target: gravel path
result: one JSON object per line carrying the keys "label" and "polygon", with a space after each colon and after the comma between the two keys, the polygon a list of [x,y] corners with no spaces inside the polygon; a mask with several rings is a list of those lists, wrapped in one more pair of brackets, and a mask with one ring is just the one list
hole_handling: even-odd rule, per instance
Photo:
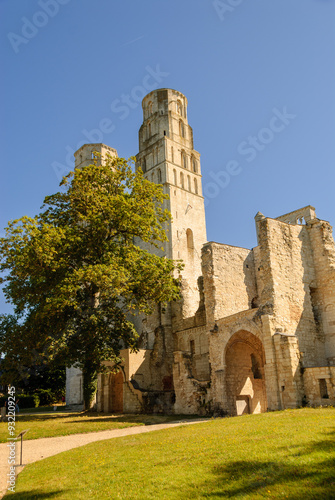
{"label": "gravel path", "polygon": [[[208,419],[197,419],[195,420],[188,420],[169,423],[133,427],[82,434],[75,434],[68,436],[63,436],[24,441],[23,446],[23,462],[24,466],[62,452],[94,442],[119,437],[155,431],[163,429],[204,422]],[[0,499],[4,496],[7,486],[8,463],[9,449],[6,442],[0,445]],[[20,446],[18,443],[16,451],[17,462],[19,462],[20,452]],[[22,471],[23,467],[17,467],[17,473]]]}

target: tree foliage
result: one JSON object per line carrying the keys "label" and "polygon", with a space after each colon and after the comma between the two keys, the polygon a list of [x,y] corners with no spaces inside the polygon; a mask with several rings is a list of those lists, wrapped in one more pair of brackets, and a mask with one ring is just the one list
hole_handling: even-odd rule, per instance
{"label": "tree foliage", "polygon": [[62,182],[66,190],[45,198],[41,213],[33,218],[26,216],[8,223],[5,237],[0,239],[1,268],[5,296],[14,306],[15,315],[2,317],[0,321],[0,347],[12,364],[38,363],[44,359],[50,362],[61,360],[69,366],[78,362],[84,373],[85,404],[88,404],[94,390],[94,381],[105,360],[119,361],[120,348],[136,348],[137,333],[129,319],[129,313],[151,313],[155,305],[179,298],[179,284],[172,274],[178,265],[166,258],[158,256],[139,247],[135,242],[140,240],[159,248],[167,238],[164,226],[171,216],[164,206],[166,197],[161,186],[145,180],[140,169],[134,174],[131,160],[109,157],[104,165],[93,164],[70,173]]}

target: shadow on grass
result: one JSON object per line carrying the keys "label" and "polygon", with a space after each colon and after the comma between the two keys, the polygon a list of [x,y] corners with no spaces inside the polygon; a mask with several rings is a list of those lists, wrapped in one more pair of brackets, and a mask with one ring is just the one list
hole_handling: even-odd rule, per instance
{"label": "shadow on grass", "polygon": [[48,414],[38,415],[21,415],[19,419],[20,422],[28,422],[39,421],[39,422],[51,420],[52,421],[56,418],[64,421],[64,423],[81,423],[81,418],[83,423],[97,422],[135,423],[147,425],[177,421],[181,419],[186,420],[191,419],[193,416],[181,416],[175,415],[171,416],[151,415],[126,415],[104,414],[88,412],[83,412],[83,413],[63,415]]}
{"label": "shadow on grass", "polygon": [[36,490],[18,492],[16,493],[8,492],[3,498],[3,500],[11,499],[16,500],[27,500],[44,499],[55,498],[59,495],[63,494],[66,490],[60,490],[44,493],[37,489],[34,489]]}
{"label": "shadow on grass", "polygon": [[[203,498],[245,498],[243,497],[253,498],[257,495],[267,498],[280,496],[291,500],[324,499],[335,499],[335,444],[334,440],[335,432],[326,433],[327,436],[334,436],[332,440],[328,439],[314,442],[304,446],[287,449],[287,461],[270,461],[244,460],[231,462],[216,466],[212,470],[214,479],[203,484],[196,484],[196,492],[203,491]],[[192,498],[193,493],[191,489],[181,495],[181,498]],[[298,456],[306,456],[307,460],[303,463],[304,458],[300,458],[298,463],[293,459]],[[270,491],[272,487],[276,487],[275,491]],[[299,449],[297,454],[295,448]]]}

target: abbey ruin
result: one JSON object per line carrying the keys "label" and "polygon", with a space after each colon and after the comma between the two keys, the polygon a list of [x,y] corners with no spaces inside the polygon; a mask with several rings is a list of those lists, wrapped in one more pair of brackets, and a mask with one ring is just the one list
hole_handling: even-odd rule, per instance
{"label": "abbey ruin", "polygon": [[[146,178],[162,185],[169,198],[167,206],[173,216],[168,228],[169,239],[161,254],[175,260],[182,259],[185,265],[182,275],[182,301],[164,307],[159,306],[152,316],[133,319],[141,339],[138,353],[122,352],[124,361],[121,372],[99,375],[96,404],[99,411],[132,413],[145,412],[161,412],[183,414],[224,414],[235,415],[298,407],[305,404],[322,405],[335,403],[335,247],[330,224],[317,218],[314,207],[308,206],[273,219],[258,213],[255,218],[258,245],[254,249],[248,249],[207,241],[204,202],[202,191],[200,157],[193,144],[193,133],[187,119],[187,98],[179,92],[169,89],[152,90],[143,100],[143,123],[139,132],[139,151],[135,168],[142,168]],[[83,404],[81,371],[73,367],[67,371],[67,405]],[[93,150],[117,156],[116,150],[102,144],[86,144],[75,153],[75,166],[90,164]]]}

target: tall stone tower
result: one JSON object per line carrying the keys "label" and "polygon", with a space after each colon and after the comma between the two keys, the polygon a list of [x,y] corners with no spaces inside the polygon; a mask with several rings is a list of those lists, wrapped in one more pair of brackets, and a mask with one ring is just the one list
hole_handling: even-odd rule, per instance
{"label": "tall stone tower", "polygon": [[206,232],[204,201],[202,194],[200,159],[200,154],[194,149],[192,129],[188,123],[187,114],[187,99],[182,93],[171,89],[160,89],[150,92],[143,100],[143,123],[139,131],[139,152],[137,156],[136,168],[141,168],[147,179],[162,185],[164,190],[169,196],[166,206],[172,214],[172,220],[166,228],[169,240],[164,247],[164,253],[167,257],[175,260],[182,259],[185,266],[182,273],[183,281],[183,317],[192,316],[197,310],[199,303],[198,278],[201,274],[201,247],[207,241]]}

